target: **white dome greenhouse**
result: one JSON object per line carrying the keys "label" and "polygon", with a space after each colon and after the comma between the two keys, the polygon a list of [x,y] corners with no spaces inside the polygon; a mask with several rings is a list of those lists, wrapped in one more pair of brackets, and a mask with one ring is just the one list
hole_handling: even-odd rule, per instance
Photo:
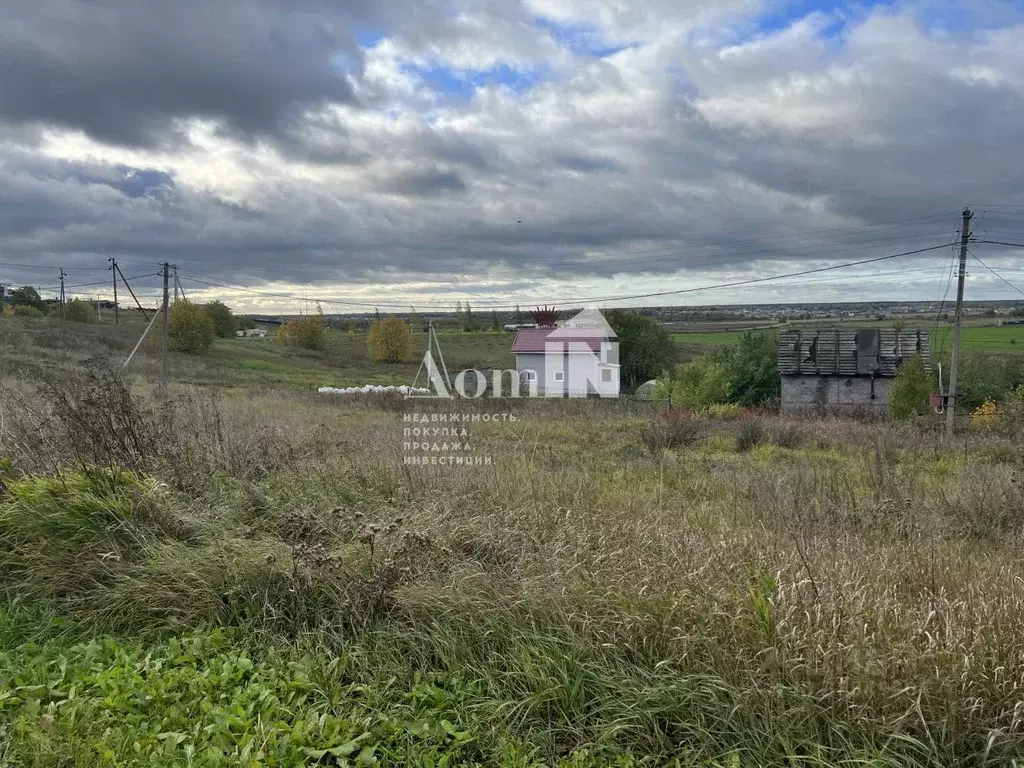
{"label": "white dome greenhouse", "polygon": [[649,400],[653,399],[654,391],[657,384],[657,380],[649,380],[638,387],[635,394],[638,399]]}

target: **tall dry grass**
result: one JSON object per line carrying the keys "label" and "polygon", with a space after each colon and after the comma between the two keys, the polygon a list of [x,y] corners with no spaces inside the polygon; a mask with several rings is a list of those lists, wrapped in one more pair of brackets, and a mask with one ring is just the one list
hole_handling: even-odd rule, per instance
{"label": "tall dry grass", "polygon": [[[26,559],[9,562],[4,581],[62,602],[65,610],[98,626],[136,632],[235,622],[316,650],[359,647],[366,676],[442,669],[480,682],[482,716],[550,737],[550,748],[608,740],[655,760],[698,764],[735,753],[751,764],[1001,764],[1020,755],[1024,716],[1024,575],[1019,556],[1024,528],[1019,445],[980,431],[951,442],[923,428],[844,421],[796,421],[764,416],[750,422],[702,420],[681,440],[656,440],[647,404],[562,401],[516,404],[516,420],[471,424],[474,453],[491,456],[491,465],[460,469],[404,465],[402,410],[451,412],[452,404],[335,402],[297,393],[216,399],[191,391],[169,406],[149,404],[128,392],[142,434],[158,429],[158,446],[132,464],[136,471],[164,483],[145,499],[144,553],[129,548],[89,570],[52,558],[43,573]],[[45,392],[20,394],[51,421],[37,422],[6,410],[0,450],[14,460],[13,482],[23,494],[49,480],[29,478],[72,466],[87,479],[94,464],[117,464],[103,435],[75,436],[76,409]],[[1,501],[0,538],[29,548],[45,546],[47,535],[23,523],[34,508]],[[91,426],[118,432],[120,421],[92,414]],[[510,406],[493,402],[457,408],[497,412]],[[92,539],[76,557],[96,557]]]}

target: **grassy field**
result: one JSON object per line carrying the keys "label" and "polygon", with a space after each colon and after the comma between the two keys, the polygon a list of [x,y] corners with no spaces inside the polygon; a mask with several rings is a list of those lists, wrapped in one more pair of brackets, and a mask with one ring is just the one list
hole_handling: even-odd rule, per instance
{"label": "grassy field", "polygon": [[[1024,326],[987,326],[971,323],[964,326],[961,332],[961,340],[962,348],[998,352],[1024,352]],[[734,344],[743,335],[744,331],[703,332],[677,332],[672,334],[673,340],[679,345],[690,348],[724,346]],[[952,330],[946,326],[941,326],[931,332],[933,351],[950,350],[952,343]],[[843,327],[891,327],[891,320],[872,324],[843,325]],[[785,326],[779,330],[801,328],[805,330],[813,330],[818,326],[798,323]],[[908,327],[933,328],[930,323],[923,322],[919,325],[908,324]]]}
{"label": "grassy field", "polygon": [[[961,329],[961,343],[964,348],[984,350],[999,352],[1024,352],[1024,326],[985,327],[981,326],[967,325]],[[932,345],[934,350],[947,350],[952,348],[952,330],[941,329],[932,333]]]}
{"label": "grassy field", "polygon": [[[283,370],[219,369],[212,361],[178,361],[171,402],[150,400],[154,357],[145,353],[128,385],[102,369],[81,369],[87,345],[122,352],[122,339],[81,328],[52,343],[35,326],[0,326],[0,384],[0,766],[564,766],[1003,766],[1024,760],[1024,527],[1022,442],[1016,431],[965,430],[951,441],[929,427],[832,420],[665,418],[654,405],[624,401],[555,401],[441,406],[371,398],[325,399],[295,386],[313,371],[358,371],[340,343],[323,361],[250,346],[234,360],[261,360]],[[430,435],[427,442],[465,441],[473,465],[409,464],[405,458],[436,454],[405,446],[420,428],[466,429],[466,436]],[[231,360],[236,348],[222,343],[212,360]],[[430,421],[454,410],[475,421]],[[488,355],[468,341],[462,356]]]}

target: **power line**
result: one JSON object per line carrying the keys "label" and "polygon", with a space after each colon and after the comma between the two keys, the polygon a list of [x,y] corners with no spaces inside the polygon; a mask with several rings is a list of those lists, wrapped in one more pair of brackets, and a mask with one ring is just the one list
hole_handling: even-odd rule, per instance
{"label": "power line", "polygon": [[[877,223],[825,229],[804,231],[779,235],[763,236],[724,241],[714,241],[684,246],[668,246],[650,249],[595,253],[585,254],[591,258],[600,258],[605,256],[640,255],[664,251],[680,252],[700,248],[712,248],[738,244],[759,242],[795,238],[802,238],[813,235],[851,230],[859,230],[873,228],[880,228],[893,226],[911,221],[929,219],[943,219],[956,213],[946,213],[900,219]],[[837,235],[837,237],[845,237],[850,235]],[[855,231],[849,234],[857,234]]]}
{"label": "power line", "polygon": [[[644,298],[685,294],[716,289],[749,285],[789,278],[832,271],[896,258],[924,253],[948,247],[951,243],[944,244],[829,266],[813,268],[775,275],[734,281],[707,286],[629,295],[564,298],[555,300],[547,299],[545,303],[582,304],[611,301],[621,301]],[[399,304],[384,302],[341,300],[309,297],[323,304],[365,307],[396,307],[404,309],[414,305],[422,309],[447,309],[452,305],[417,305],[406,302]],[[186,276],[182,279],[213,287],[236,290],[251,294],[273,298],[282,298],[302,301],[306,298],[293,294],[266,292]],[[511,303],[487,305],[488,309],[511,308],[516,304]]]}
{"label": "power line", "polygon": [[[50,271],[56,269],[61,269],[61,267],[56,265],[46,266],[41,266],[37,264],[32,265],[6,262],[0,262],[0,266],[6,267],[17,268],[35,271]],[[66,270],[70,272],[83,271],[88,271],[92,272],[101,271],[107,271],[107,268],[73,267]]]}
{"label": "power line", "polygon": [[1000,280],[1019,293],[1024,295],[1024,291],[998,273],[997,271],[988,265],[970,249],[968,249],[970,254],[990,272]]}
{"label": "power line", "polygon": [[716,285],[632,295],[585,299],[576,301],[617,301],[673,295],[677,295],[699,291],[761,283],[780,279],[824,272],[906,256],[933,251],[950,246],[949,242],[939,245],[846,263],[798,271],[779,275],[728,282]]}
{"label": "power line", "polygon": [[[960,228],[957,228],[954,233],[952,242],[950,248],[950,260],[946,268],[949,272],[945,286],[935,319],[932,324],[931,334],[935,333],[942,316],[949,294],[956,264],[957,255],[956,246],[956,241],[959,237],[960,232]],[[949,325],[947,322],[939,347],[940,351],[942,349],[949,331]]]}
{"label": "power line", "polygon": [[[856,235],[862,230],[892,227],[915,221],[926,222],[943,218],[953,214],[948,212],[904,218],[873,223],[795,232],[777,235],[770,235],[719,241],[711,241],[681,246],[666,246],[650,249],[615,251],[582,254],[583,258],[590,260],[613,256],[629,256],[664,252],[664,258],[671,258],[697,250],[749,243],[769,242],[796,239],[829,239],[812,236],[833,233],[847,233],[834,235],[835,238],[844,238]],[[5,266],[39,271],[60,268],[56,265],[46,266],[0,262],[0,266]],[[397,245],[393,241],[352,247],[347,250],[364,250]],[[109,267],[74,267],[69,271],[107,271]],[[788,249],[756,249],[758,250],[741,252],[734,255],[745,255],[752,252],[784,252]],[[147,264],[152,263],[145,260],[117,257],[120,262]],[[873,242],[890,239],[889,236],[862,241]],[[939,233],[928,232],[918,236],[925,237]],[[900,239],[908,239],[916,236],[911,234]],[[819,247],[810,245],[793,247]],[[404,248],[410,245],[398,243]],[[927,223],[912,226],[927,226]]]}
{"label": "power line", "polygon": [[[93,282],[68,285],[64,288],[87,287],[98,285],[108,285],[110,281],[106,280]],[[158,276],[158,273],[149,273],[147,274],[134,276],[126,279],[133,280],[137,280],[153,276]],[[56,290],[59,286],[43,286],[42,290]]]}
{"label": "power line", "polygon": [[1009,247],[1013,247],[1024,248],[1024,244],[1020,243],[1005,242],[985,239],[979,240],[971,240],[972,243],[1001,245]]}
{"label": "power line", "polygon": [[[932,231],[905,235],[894,235],[836,244],[843,247],[822,250],[823,244],[810,242],[802,244],[795,243],[785,248],[755,248],[750,250],[717,252],[691,254],[692,249],[678,251],[645,260],[644,265],[656,265],[669,261],[674,264],[713,259],[725,264],[727,260],[753,255],[764,257],[780,254],[791,257],[811,255],[807,250],[818,256],[823,256],[860,250],[865,246],[875,243],[892,243],[904,241],[921,240],[944,235],[943,231]],[[568,263],[573,265],[608,266],[637,264],[635,260],[619,260],[603,261],[590,257],[583,259],[563,259]]]}

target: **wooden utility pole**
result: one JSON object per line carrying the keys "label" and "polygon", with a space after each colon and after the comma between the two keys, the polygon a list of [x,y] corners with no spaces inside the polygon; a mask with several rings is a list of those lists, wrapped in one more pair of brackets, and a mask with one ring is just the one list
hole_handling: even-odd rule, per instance
{"label": "wooden utility pole", "polygon": [[116,260],[113,258],[108,258],[108,260],[111,264],[112,280],[113,284],[113,299],[114,305],[115,325],[119,324],[119,315],[117,293],[117,274],[118,272]]}
{"label": "wooden utility pole", "polygon": [[179,283],[177,271],[177,265],[173,266],[174,272],[174,301],[177,302],[179,298]]}
{"label": "wooden utility pole", "polygon": [[969,208],[965,208],[962,213],[961,238],[959,261],[957,298],[954,319],[953,335],[949,389],[946,406],[946,434],[952,434],[954,430],[959,354],[961,319],[966,273],[966,263],[970,233],[970,224],[972,213]]}
{"label": "wooden utility pole", "polygon": [[161,395],[166,396],[168,391],[168,368],[169,364],[168,355],[169,323],[169,284],[170,264],[164,261],[162,274],[163,280],[163,289],[162,310],[163,314],[162,329],[162,345],[160,391]]}

